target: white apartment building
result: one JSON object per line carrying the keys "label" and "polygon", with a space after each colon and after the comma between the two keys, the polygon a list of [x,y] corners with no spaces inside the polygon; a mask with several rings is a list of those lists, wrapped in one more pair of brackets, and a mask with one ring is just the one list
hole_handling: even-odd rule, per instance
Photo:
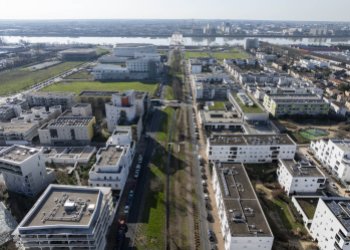
{"label": "white apartment building", "polygon": [[288,195],[292,195],[306,193],[316,193],[320,189],[324,189],[326,182],[326,178],[322,172],[314,165],[310,161],[304,160],[297,162],[294,160],[279,160],[279,167],[277,170],[278,181],[281,186]]}
{"label": "white apartment building", "polygon": [[54,185],[50,185],[37,201],[32,208],[27,214],[13,233],[14,239],[19,249],[67,249],[74,250],[87,249],[100,250],[106,248],[106,236],[115,214],[115,209],[112,199],[112,192],[110,188],[97,188],[77,186]]}
{"label": "white apartment building", "polygon": [[122,113],[124,113],[126,121],[123,122],[129,122],[133,121],[137,117],[141,117],[144,112],[144,105],[146,94],[142,92],[136,92],[132,90],[125,92],[112,95],[112,99],[110,103],[106,103],[105,105],[107,124],[108,129],[110,132],[114,131],[115,127],[119,124]]}
{"label": "white apartment building", "polygon": [[105,148],[101,148],[96,155],[96,162],[91,169],[89,173],[89,185],[96,187],[109,187],[114,190],[118,190],[122,191],[126,182],[127,178],[134,154],[134,143],[132,142],[128,145],[123,146],[117,145],[109,145]]}
{"label": "white apartment building", "polygon": [[114,50],[114,55],[118,57],[135,57],[135,55],[142,53],[149,54],[153,54],[157,53],[156,49],[157,49],[156,45],[143,43],[119,43],[115,45]]}
{"label": "white apartment building", "polygon": [[117,126],[116,128],[108,139],[106,143],[108,145],[119,145],[123,146],[130,145],[132,141],[132,130],[131,126]]}
{"label": "white apartment building", "polygon": [[22,194],[26,196],[34,196],[47,187],[54,179],[54,172],[46,169],[44,156],[43,155],[43,148],[40,149],[15,145],[0,152],[0,172],[2,173],[8,190],[14,192]]}
{"label": "white apartment building", "polygon": [[213,162],[219,161],[221,162],[244,163],[265,163],[275,161],[279,159],[294,159],[297,147],[296,143],[286,134],[270,135],[272,134],[255,134],[257,135],[249,134],[236,135],[226,134],[215,134],[207,139],[207,150],[208,159]]}
{"label": "white apartment building", "polygon": [[332,172],[332,174],[344,182],[350,181],[350,139],[322,139],[317,141],[312,141],[310,145],[311,150],[313,151],[316,158],[327,168]]}
{"label": "white apartment building", "polygon": [[93,75],[95,80],[115,80],[119,79],[121,80],[130,78],[130,72],[128,68],[127,68],[112,64],[99,64],[93,68],[92,73]]}
{"label": "white apartment building", "polygon": [[93,116],[92,109],[92,107],[90,103],[78,103],[73,106],[72,107],[72,115],[79,116]]}
{"label": "white apartment building", "polygon": [[328,250],[332,249],[337,250],[350,250],[350,199],[341,197],[321,197],[318,202],[314,216],[312,222],[310,229],[310,233],[313,239],[317,240],[318,246],[320,250]]}
{"label": "white apartment building", "polygon": [[18,144],[23,145],[30,144],[34,138],[38,135],[38,125],[37,123],[11,122],[0,122],[0,145],[15,145],[13,144],[20,145]]}
{"label": "white apartment building", "polygon": [[246,249],[253,250],[272,249],[274,237],[247,174],[242,164],[219,163],[214,166],[213,177],[212,181],[220,222],[221,229],[224,240],[224,250]]}

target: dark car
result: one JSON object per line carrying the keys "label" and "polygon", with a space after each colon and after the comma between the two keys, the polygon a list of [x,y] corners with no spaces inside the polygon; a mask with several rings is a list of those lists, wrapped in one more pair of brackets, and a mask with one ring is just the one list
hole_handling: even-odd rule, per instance
{"label": "dark car", "polygon": [[214,218],[210,212],[209,214],[208,212],[207,217],[208,222],[213,223],[214,223]]}
{"label": "dark car", "polygon": [[216,242],[216,237],[213,231],[212,230],[208,230],[208,237],[210,242]]}

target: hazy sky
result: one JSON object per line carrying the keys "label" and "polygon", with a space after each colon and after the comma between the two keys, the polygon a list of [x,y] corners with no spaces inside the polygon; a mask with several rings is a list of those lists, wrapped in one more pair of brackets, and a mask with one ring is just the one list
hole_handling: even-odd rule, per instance
{"label": "hazy sky", "polygon": [[140,19],[144,18],[165,19],[246,19],[273,20],[297,20],[350,21],[350,0],[0,0],[0,19],[120,19],[135,18]]}

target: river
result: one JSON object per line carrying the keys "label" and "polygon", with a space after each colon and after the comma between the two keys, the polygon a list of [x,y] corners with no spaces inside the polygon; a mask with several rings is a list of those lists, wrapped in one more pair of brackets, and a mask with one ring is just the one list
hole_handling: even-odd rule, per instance
{"label": "river", "polygon": [[[12,43],[16,43],[22,40],[32,43],[44,43],[67,44],[75,44],[73,43],[86,44],[113,45],[117,43],[150,43],[161,46],[166,46],[170,44],[171,38],[151,37],[36,37],[6,36],[2,36],[6,42]],[[317,45],[326,45],[345,44],[350,45],[350,38],[259,38],[260,41],[264,41],[275,44],[286,45],[299,44],[310,45],[308,44]],[[216,38],[186,37],[184,39],[184,45],[189,46],[210,46],[233,45],[244,45],[246,38],[230,38],[218,37]]]}

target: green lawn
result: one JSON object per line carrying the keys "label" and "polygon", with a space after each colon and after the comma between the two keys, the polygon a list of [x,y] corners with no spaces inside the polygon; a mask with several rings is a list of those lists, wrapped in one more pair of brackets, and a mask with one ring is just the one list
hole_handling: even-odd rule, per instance
{"label": "green lawn", "polygon": [[164,87],[164,94],[165,92],[164,98],[167,100],[174,100],[175,98],[172,86],[166,85]]}
{"label": "green lawn", "polygon": [[148,223],[141,226],[142,238],[137,241],[137,246],[141,249],[164,249],[165,241],[164,237],[165,231],[165,216],[166,212],[165,201],[164,185],[165,179],[165,175],[157,166],[151,165],[150,170],[152,175],[151,178],[151,183],[153,183],[154,189],[149,191],[147,197],[145,207],[150,209],[144,209],[144,211],[148,213],[143,216],[148,217]]}
{"label": "green lawn", "polygon": [[231,50],[222,52],[215,52],[211,53],[212,57],[213,57],[219,60],[228,59],[248,59],[249,57],[249,56],[246,52],[236,48],[232,48]]}
{"label": "green lawn", "polygon": [[231,48],[233,49],[218,52],[202,51],[186,51],[185,53],[185,57],[186,59],[195,58],[203,58],[210,57],[218,59],[216,60],[231,59],[245,59],[249,58],[249,54],[248,54],[244,51],[241,50],[237,48]]}
{"label": "green lawn", "polygon": [[0,75],[0,95],[4,95],[11,94],[18,92],[21,90],[28,88],[33,85],[57,75],[63,72],[73,68],[82,63],[83,62],[64,62],[45,69],[34,71],[26,70],[26,66],[7,71],[1,72]]}
{"label": "green lawn", "polygon": [[308,218],[311,219],[313,219],[316,209],[318,201],[318,198],[298,198],[297,200],[299,204]]}
{"label": "green lawn", "polygon": [[328,136],[329,134],[329,132],[325,130],[321,129],[310,128],[308,129],[304,129],[300,131],[299,132],[301,136],[308,140],[316,140],[322,137]]}
{"label": "green lawn", "polygon": [[157,83],[145,83],[136,81],[132,82],[107,82],[91,81],[89,82],[61,82],[47,87],[41,90],[43,91],[60,92],[72,92],[78,94],[83,91],[93,91],[93,90],[97,91],[101,90],[106,91],[124,91],[134,89],[132,90],[148,92],[152,94],[156,91],[157,87]]}
{"label": "green lawn", "polygon": [[262,113],[264,112],[253,100],[254,104],[254,105],[250,107],[251,106],[248,106],[244,105],[241,101],[237,96],[236,94],[234,95],[236,102],[237,102],[244,113]]}
{"label": "green lawn", "polygon": [[225,102],[221,101],[215,101],[214,104],[215,105],[209,106],[209,110],[225,110]]}
{"label": "green lawn", "polygon": [[173,108],[168,107],[164,109],[161,114],[163,116],[162,118],[161,129],[156,134],[156,138],[158,142],[162,144],[166,143],[168,139],[168,135],[169,125],[170,125],[172,121],[172,117],[175,111]]}

